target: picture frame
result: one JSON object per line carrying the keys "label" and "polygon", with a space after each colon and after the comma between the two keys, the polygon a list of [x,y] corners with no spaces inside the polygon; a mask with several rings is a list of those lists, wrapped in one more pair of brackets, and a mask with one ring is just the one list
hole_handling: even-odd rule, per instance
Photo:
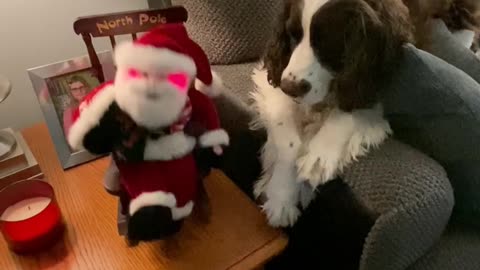
{"label": "picture frame", "polygon": [[[76,151],[71,148],[67,141],[66,134],[72,119],[72,113],[81,99],[93,89],[101,83],[91,65],[88,55],[28,69],[27,72],[32,83],[33,88],[39,103],[59,160],[64,170],[101,157],[91,154],[84,149]],[[115,74],[115,69],[111,51],[104,51],[97,54],[103,69],[103,71],[106,81],[113,79]]]}

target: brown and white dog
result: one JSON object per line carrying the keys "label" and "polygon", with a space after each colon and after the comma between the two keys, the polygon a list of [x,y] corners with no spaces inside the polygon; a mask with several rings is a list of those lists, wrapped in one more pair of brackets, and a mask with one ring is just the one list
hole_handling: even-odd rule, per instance
{"label": "brown and white dog", "polygon": [[402,0],[409,9],[412,21],[415,26],[415,32],[416,46],[428,51],[431,41],[430,36],[433,26],[432,21],[437,20],[442,20],[446,25],[456,39],[464,46],[471,49],[475,52],[479,50],[480,26],[480,0]]}
{"label": "brown and white dog", "polygon": [[256,124],[266,129],[268,134],[262,158],[264,174],[255,187],[255,195],[264,198],[263,210],[272,226],[293,226],[301,212],[298,204],[305,208],[314,197],[316,187],[336,178],[342,171],[359,157],[366,154],[370,148],[380,145],[391,132],[389,124],[383,117],[382,107],[376,96],[381,89],[380,79],[390,76],[397,61],[402,55],[402,46],[411,40],[412,29],[407,9],[399,0],[287,0],[279,20],[277,28],[263,61],[263,66],[254,71],[253,79],[256,84],[256,90],[253,95],[259,116]]}

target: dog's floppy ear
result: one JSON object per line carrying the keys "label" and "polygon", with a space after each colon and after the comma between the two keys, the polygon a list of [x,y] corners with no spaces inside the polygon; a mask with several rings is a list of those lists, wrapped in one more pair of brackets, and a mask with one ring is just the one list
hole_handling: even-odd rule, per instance
{"label": "dog's floppy ear", "polygon": [[279,87],[283,70],[287,67],[292,51],[289,33],[288,32],[286,26],[290,16],[290,10],[292,5],[291,0],[286,0],[283,9],[278,18],[276,24],[273,34],[269,41],[263,61],[264,67],[267,71],[268,75],[268,80],[274,87]]}
{"label": "dog's floppy ear", "polygon": [[339,0],[343,3],[343,7],[336,10],[338,18],[343,18],[342,23],[343,39],[339,45],[344,47],[342,63],[342,67],[333,81],[331,86],[336,95],[341,109],[347,111],[371,107],[376,102],[381,80],[385,79],[393,71],[396,62],[402,54],[402,45],[411,39],[412,28],[409,20],[408,11],[405,6],[396,0]]}

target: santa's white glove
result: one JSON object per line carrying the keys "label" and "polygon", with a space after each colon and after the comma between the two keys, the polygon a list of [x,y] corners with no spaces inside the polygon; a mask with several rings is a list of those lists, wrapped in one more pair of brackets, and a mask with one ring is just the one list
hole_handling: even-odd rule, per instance
{"label": "santa's white glove", "polygon": [[214,146],[213,145],[213,150],[216,155],[221,156],[223,154],[223,150],[222,146],[218,145]]}
{"label": "santa's white glove", "polygon": [[200,136],[199,141],[200,146],[206,148],[212,147],[215,154],[219,156],[223,154],[223,150],[222,146],[228,146],[229,144],[229,136],[224,129],[217,129],[216,130],[210,131]]}

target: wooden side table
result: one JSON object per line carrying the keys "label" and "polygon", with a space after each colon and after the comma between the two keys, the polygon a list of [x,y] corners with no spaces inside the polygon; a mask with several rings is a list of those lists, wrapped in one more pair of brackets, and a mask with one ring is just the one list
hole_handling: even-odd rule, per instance
{"label": "wooden side table", "polygon": [[212,215],[208,224],[189,219],[179,234],[170,240],[142,244],[133,248],[129,248],[122,237],[118,235],[116,224],[117,199],[103,190],[102,181],[104,171],[108,164],[108,158],[100,159],[66,171],[62,170],[57,158],[46,126],[42,124],[24,130],[23,134],[49,182],[53,185],[56,195],[67,225],[67,230],[64,240],[52,249],[34,256],[20,257],[9,251],[4,240],[0,240],[0,269],[143,269],[182,269],[208,270],[223,269],[256,269],[283,250],[287,243],[286,237],[279,231],[269,227],[255,205],[226,177],[220,171],[214,171],[206,180],[207,191],[210,195]]}

